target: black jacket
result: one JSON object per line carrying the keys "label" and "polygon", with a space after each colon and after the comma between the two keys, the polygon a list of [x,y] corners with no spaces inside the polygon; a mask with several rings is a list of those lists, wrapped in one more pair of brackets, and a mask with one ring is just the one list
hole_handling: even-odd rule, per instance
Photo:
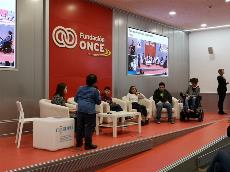
{"label": "black jacket", "polygon": [[227,84],[226,79],[222,76],[218,76],[217,78],[218,82],[218,86],[217,90],[218,94],[222,94],[226,93],[227,89],[227,85],[226,87]]}
{"label": "black jacket", "polygon": [[[165,102],[168,101],[171,105],[172,103],[172,96],[171,95],[166,89],[162,92],[158,89],[160,88],[156,89],[154,93],[153,98],[156,104],[157,103],[160,101]],[[161,93],[163,93],[163,97],[162,98]]]}

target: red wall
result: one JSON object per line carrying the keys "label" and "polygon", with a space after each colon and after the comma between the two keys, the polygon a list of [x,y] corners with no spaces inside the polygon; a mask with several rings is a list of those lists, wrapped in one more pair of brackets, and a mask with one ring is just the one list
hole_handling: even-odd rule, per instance
{"label": "red wall", "polygon": [[[49,96],[52,97],[55,91],[57,83],[62,82],[67,83],[68,88],[68,92],[67,97],[75,96],[77,90],[81,85],[85,85],[85,79],[88,74],[93,73],[98,76],[98,85],[99,89],[103,89],[107,85],[111,87],[112,85],[112,55],[106,56],[96,55],[98,56],[92,56],[92,54],[101,54],[98,52],[88,50],[84,50],[80,49],[80,41],[85,39],[80,38],[80,32],[84,33],[89,35],[100,36],[104,38],[104,47],[112,52],[112,10],[105,8],[93,3],[82,0],[50,0],[50,49],[49,80]],[[57,26],[62,26],[66,28],[72,28],[76,32],[77,36],[77,43],[76,47],[72,49],[66,48],[61,48],[56,45],[52,39],[52,35],[53,31]],[[92,41],[90,42],[96,43],[96,41]]]}

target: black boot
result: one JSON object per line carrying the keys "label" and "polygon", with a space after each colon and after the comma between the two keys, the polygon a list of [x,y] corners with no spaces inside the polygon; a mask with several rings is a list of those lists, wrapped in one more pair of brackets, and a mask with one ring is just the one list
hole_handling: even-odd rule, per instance
{"label": "black boot", "polygon": [[85,145],[85,150],[96,149],[97,147],[97,145],[92,144],[90,145]]}

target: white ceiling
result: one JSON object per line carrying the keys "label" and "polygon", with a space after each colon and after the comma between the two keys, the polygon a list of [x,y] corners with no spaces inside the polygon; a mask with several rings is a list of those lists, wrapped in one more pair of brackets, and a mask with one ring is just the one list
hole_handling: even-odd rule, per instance
{"label": "white ceiling", "polygon": [[[201,23],[206,23],[208,27],[212,27],[224,25],[230,25],[230,2],[226,4],[225,0],[93,0],[106,6],[113,7],[127,11],[146,17],[156,20],[160,22],[184,29],[193,29],[200,28]],[[173,10],[177,13],[175,16],[170,16],[168,13]]]}

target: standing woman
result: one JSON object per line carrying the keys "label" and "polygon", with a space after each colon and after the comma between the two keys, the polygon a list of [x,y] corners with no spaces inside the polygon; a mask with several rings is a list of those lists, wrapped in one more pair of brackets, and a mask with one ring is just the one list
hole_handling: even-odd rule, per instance
{"label": "standing woman", "polygon": [[220,69],[218,70],[219,76],[217,78],[218,82],[218,86],[217,91],[219,96],[218,105],[219,110],[218,113],[219,114],[221,115],[226,114],[223,110],[223,106],[225,97],[226,96],[227,88],[227,84],[229,84],[229,82],[226,82],[226,80],[223,75],[224,75],[224,69]]}

